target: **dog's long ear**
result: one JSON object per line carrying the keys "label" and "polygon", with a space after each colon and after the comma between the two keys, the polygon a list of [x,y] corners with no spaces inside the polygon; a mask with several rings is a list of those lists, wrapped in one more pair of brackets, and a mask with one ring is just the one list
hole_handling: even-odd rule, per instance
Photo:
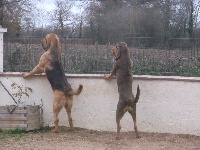
{"label": "dog's long ear", "polygon": [[54,55],[55,59],[58,59],[61,63],[61,49],[60,44],[61,44],[57,35],[56,34],[54,39],[53,37],[51,43],[54,43],[52,44],[50,50],[51,48],[51,54]]}
{"label": "dog's long ear", "polygon": [[120,59],[121,55],[121,49],[120,45],[118,45],[116,46],[117,50],[117,55],[115,59],[116,60]]}

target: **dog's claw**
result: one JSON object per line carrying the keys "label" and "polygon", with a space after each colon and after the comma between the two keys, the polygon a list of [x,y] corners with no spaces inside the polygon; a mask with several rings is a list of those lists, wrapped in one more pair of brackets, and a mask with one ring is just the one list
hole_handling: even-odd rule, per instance
{"label": "dog's claw", "polygon": [[140,138],[142,137],[138,135],[137,137],[136,135],[136,138]]}
{"label": "dog's claw", "polygon": [[120,140],[120,139],[117,135],[115,138],[116,140]]}
{"label": "dog's claw", "polygon": [[111,78],[110,74],[105,74],[104,77],[106,79],[110,79]]}
{"label": "dog's claw", "polygon": [[25,77],[25,73],[23,73],[21,74],[24,79]]}

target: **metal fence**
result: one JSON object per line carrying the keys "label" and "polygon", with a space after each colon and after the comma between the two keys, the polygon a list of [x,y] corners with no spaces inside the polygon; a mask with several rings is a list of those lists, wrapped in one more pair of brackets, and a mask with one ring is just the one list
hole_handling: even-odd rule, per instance
{"label": "metal fence", "polygon": [[[127,37],[120,40],[125,41],[129,46],[131,59],[133,62],[133,74],[142,75],[170,75],[193,76],[200,76],[200,39],[177,38],[167,39],[161,38],[139,37]],[[111,70],[113,62],[113,57],[111,53],[112,44],[99,45],[98,42],[92,43],[92,40],[87,38],[61,38],[62,48],[62,58],[64,69],[68,73],[90,73],[94,74],[101,73],[107,73]],[[44,37],[25,37],[19,38],[9,37],[5,37],[4,44],[4,72],[20,72],[29,71],[35,66],[36,66],[43,51],[41,45],[41,39]]]}

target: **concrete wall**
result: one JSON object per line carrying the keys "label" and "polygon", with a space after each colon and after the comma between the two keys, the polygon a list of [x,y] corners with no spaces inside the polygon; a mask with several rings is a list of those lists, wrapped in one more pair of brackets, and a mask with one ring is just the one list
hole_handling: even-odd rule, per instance
{"label": "concrete wall", "polygon": [[[138,127],[139,131],[166,133],[178,133],[200,135],[200,82],[199,84],[200,78],[176,77],[166,77],[144,76],[134,76],[133,89],[135,94],[137,85],[139,84],[141,89],[141,96],[137,105],[137,111]],[[110,81],[103,79],[103,75],[67,75],[69,83],[72,85],[73,89],[77,88],[79,84],[83,84],[84,86],[83,92],[78,96],[74,96],[74,103],[72,113],[74,124],[74,126],[84,128],[103,131],[116,131],[115,112],[118,100],[117,86],[115,78]],[[28,87],[32,88],[33,92],[28,92],[29,97],[25,96],[22,97],[24,104],[29,105],[37,104],[42,105],[41,98],[43,102],[43,113],[44,125],[53,126],[53,114],[52,110],[53,94],[49,83],[44,75],[37,75],[26,80],[22,78],[20,73],[0,73],[0,80],[12,94],[17,92],[17,89],[13,89],[10,84],[15,83],[23,88]],[[0,105],[8,105],[15,104],[11,98],[0,84]],[[122,131],[133,131],[133,123],[129,114],[127,113],[122,120]],[[67,116],[63,108],[59,116],[61,126],[68,126]]]}

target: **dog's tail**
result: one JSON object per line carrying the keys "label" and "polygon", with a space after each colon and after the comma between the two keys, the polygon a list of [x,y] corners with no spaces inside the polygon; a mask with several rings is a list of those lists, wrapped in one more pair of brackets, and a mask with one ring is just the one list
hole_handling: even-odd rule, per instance
{"label": "dog's tail", "polygon": [[140,89],[138,84],[136,96],[135,97],[133,103],[137,103],[139,99],[140,93]]}
{"label": "dog's tail", "polygon": [[77,90],[74,91],[74,90],[68,92],[67,94],[70,95],[79,95],[81,92],[83,88],[83,85],[80,84]]}

